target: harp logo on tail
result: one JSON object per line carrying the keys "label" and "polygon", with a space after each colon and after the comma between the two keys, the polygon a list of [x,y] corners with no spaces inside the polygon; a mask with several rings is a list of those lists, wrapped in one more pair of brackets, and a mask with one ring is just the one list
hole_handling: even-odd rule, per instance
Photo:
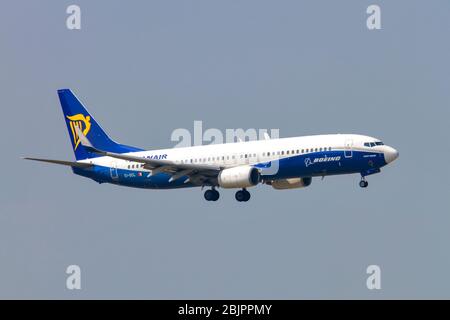
{"label": "harp logo on tail", "polygon": [[89,115],[85,116],[82,114],[77,114],[72,116],[66,116],[69,120],[72,136],[74,144],[74,150],[76,150],[80,142],[79,136],[78,136],[76,132],[75,127],[78,127],[86,137],[88,133],[89,132],[91,127],[91,123],[90,122],[91,118]]}

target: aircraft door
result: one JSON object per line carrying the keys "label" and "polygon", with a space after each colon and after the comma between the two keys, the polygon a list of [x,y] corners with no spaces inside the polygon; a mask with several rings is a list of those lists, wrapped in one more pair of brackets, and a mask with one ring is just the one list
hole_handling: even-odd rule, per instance
{"label": "aircraft door", "polygon": [[345,142],[345,147],[344,154],[345,158],[351,158],[353,155],[353,140],[351,139],[346,139]]}
{"label": "aircraft door", "polygon": [[113,180],[117,180],[118,179],[117,164],[116,162],[113,162],[110,168],[110,173],[111,177]]}

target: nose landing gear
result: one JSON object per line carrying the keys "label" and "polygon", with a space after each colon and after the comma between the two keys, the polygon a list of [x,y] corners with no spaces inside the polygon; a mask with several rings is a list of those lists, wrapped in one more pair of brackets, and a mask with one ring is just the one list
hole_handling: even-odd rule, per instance
{"label": "nose landing gear", "polygon": [[210,201],[216,201],[218,200],[220,196],[219,192],[216,189],[212,188],[214,189],[207,190],[205,191],[204,196],[205,200]]}
{"label": "nose landing gear", "polygon": [[362,188],[366,188],[368,185],[368,181],[366,181],[365,177],[362,176],[361,179],[360,183],[359,181],[359,186]]}
{"label": "nose landing gear", "polygon": [[251,196],[249,192],[245,189],[244,189],[237,191],[235,195],[236,200],[240,202],[245,202],[249,200]]}

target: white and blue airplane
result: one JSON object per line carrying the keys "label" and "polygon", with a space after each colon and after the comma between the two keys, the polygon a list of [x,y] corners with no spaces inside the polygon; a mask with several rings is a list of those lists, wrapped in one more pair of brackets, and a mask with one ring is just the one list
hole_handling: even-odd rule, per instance
{"label": "white and blue airplane", "polygon": [[25,159],[70,166],[75,174],[90,178],[99,183],[109,183],[131,187],[155,189],[167,189],[191,187],[208,187],[203,196],[208,201],[215,201],[219,199],[218,187],[239,189],[235,195],[236,201],[248,201],[251,195],[246,189],[261,184],[270,185],[277,190],[307,187],[312,183],[312,177],[321,177],[342,174],[360,174],[361,178],[359,185],[365,189],[368,185],[366,176],[380,172],[380,168],[394,161],[399,155],[398,151],[375,138],[369,136],[353,134],[333,134],[262,140],[146,151],[142,149],[117,143],[111,140],[70,89],[61,89],[58,93],[76,159],[75,162],[49,159],[29,158]]}

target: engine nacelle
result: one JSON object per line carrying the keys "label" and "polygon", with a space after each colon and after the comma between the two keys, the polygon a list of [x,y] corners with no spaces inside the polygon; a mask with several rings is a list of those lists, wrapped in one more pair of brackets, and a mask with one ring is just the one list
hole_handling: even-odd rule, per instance
{"label": "engine nacelle", "polygon": [[283,179],[272,181],[271,185],[274,189],[281,190],[286,189],[301,188],[306,187],[310,185],[312,181],[312,177],[307,177],[305,178],[293,178]]}
{"label": "engine nacelle", "polygon": [[218,176],[218,183],[220,187],[225,188],[245,188],[257,185],[260,181],[260,173],[258,169],[250,166],[239,166],[236,167],[225,169],[220,172]]}

